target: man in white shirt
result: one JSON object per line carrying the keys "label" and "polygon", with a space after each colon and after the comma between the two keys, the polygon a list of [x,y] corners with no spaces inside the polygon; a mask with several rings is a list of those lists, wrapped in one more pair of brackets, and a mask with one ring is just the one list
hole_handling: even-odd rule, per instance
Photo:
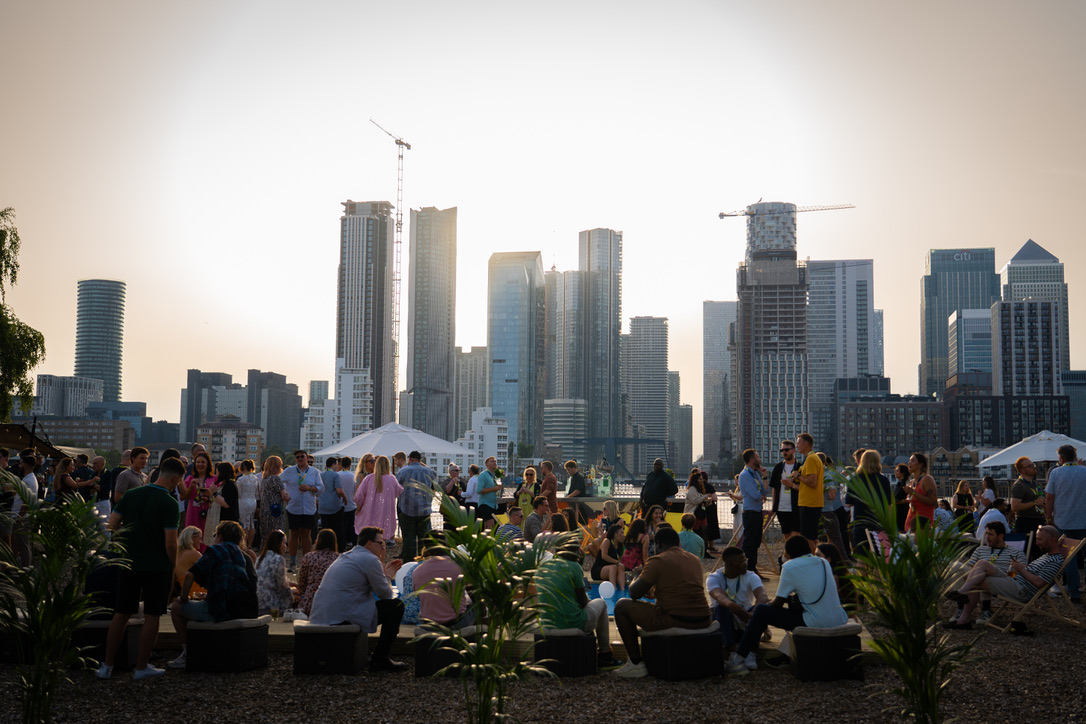
{"label": "man in white shirt", "polygon": [[340,460],[341,470],[338,474],[341,488],[346,499],[344,507],[344,525],[342,531],[336,531],[339,551],[344,552],[348,546],[353,546],[356,539],[356,534],[354,530],[354,521],[356,509],[356,504],[354,500],[355,486],[355,474],[352,469],[353,459],[348,456],[342,456]]}
{"label": "man in white shirt", "polygon": [[24,533],[26,529],[22,519],[26,512],[24,508],[24,498],[28,500],[36,500],[38,496],[39,483],[34,471],[36,464],[36,457],[33,449],[28,448],[20,452],[21,473],[22,471],[21,485],[17,490],[12,503],[13,535],[14,550],[20,562],[24,567],[32,564],[30,544]]}
{"label": "man in white shirt", "polygon": [[985,530],[988,524],[996,521],[1001,522],[1006,530],[1012,529],[1006,517],[1010,510],[1010,506],[1006,499],[1001,498],[997,498],[987,512],[981,518],[978,525],[978,529],[982,531]]}
{"label": "man in white shirt", "polygon": [[774,491],[773,508],[784,536],[788,536],[799,530],[798,521],[798,513],[794,505],[794,500],[797,496],[797,491],[782,484],[782,480],[790,480],[792,473],[797,467],[795,456],[795,443],[791,440],[783,440],[780,445],[780,452],[783,459],[774,468],[770,477],[770,488]]}
{"label": "man in white shirt", "polygon": [[389,655],[403,617],[405,608],[402,600],[393,597],[390,583],[403,563],[399,558],[383,564],[386,548],[383,529],[367,525],[358,534],[358,543],[354,548],[338,557],[327,570],[315,595],[309,621],[317,625],[355,624],[369,634],[380,628],[379,640],[370,663],[371,670],[401,671],[407,668],[407,664],[392,660]]}
{"label": "man in white shirt", "polygon": [[[831,566],[827,560],[810,554],[809,544],[803,536],[794,536],[786,541],[785,552],[787,559],[782,568],[776,596],[770,604],[757,606],[738,647],[727,663],[727,672],[736,675],[743,675],[757,669],[754,651],[764,631],[770,625],[787,630],[802,626],[813,628],[831,628],[847,623],[847,615],[841,605]],[[797,595],[802,609],[786,606],[787,596],[793,593]]]}
{"label": "man in white shirt", "polygon": [[706,589],[711,599],[710,604],[714,619],[719,622],[724,646],[731,652],[735,650],[738,640],[752,616],[755,606],[769,603],[761,578],[756,574],[747,570],[746,556],[741,548],[729,545],[722,553],[722,567],[709,575],[706,580]]}
{"label": "man in white shirt", "polygon": [[280,474],[280,478],[289,497],[286,508],[290,531],[288,548],[291,568],[295,567],[297,550],[300,541],[303,555],[309,552],[312,546],[312,530],[316,522],[318,496],[323,492],[324,485],[319,472],[308,463],[308,453],[304,450],[297,450],[293,453],[297,465],[288,467]]}

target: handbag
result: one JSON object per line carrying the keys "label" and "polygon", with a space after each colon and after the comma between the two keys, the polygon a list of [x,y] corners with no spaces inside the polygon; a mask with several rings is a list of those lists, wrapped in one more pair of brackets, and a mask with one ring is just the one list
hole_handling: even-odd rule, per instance
{"label": "handbag", "polygon": [[270,511],[273,516],[278,517],[282,514],[282,507],[279,502],[275,502],[270,505]]}

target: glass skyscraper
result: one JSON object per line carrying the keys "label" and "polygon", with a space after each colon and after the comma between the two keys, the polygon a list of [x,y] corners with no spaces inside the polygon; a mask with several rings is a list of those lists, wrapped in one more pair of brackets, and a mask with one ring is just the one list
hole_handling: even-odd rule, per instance
{"label": "glass skyscraper", "polygon": [[[598,228],[579,232],[579,271],[583,274],[584,296],[584,354],[582,358],[584,397],[588,403],[588,419],[589,437],[602,438],[623,435],[621,401],[620,340],[621,326],[622,232],[603,228]],[[588,454],[592,463],[602,454],[602,445],[589,446]]]}
{"label": "glass skyscraper", "polygon": [[77,313],[74,376],[101,380],[103,384],[102,402],[118,402],[121,397],[123,336],[126,284],[122,281],[97,279],[78,280]]}
{"label": "glass skyscraper", "polygon": [[1069,329],[1068,286],[1064,280],[1064,266],[1057,258],[1030,238],[1001,271],[1002,301],[1045,300],[1058,302],[1061,307],[1060,313],[1061,337],[1065,346],[1065,352],[1061,359],[1061,371],[1070,370],[1070,356],[1067,352],[1070,338]]}
{"label": "glass skyscraper", "polygon": [[728,389],[731,370],[731,353],[729,349],[729,328],[736,320],[738,302],[733,301],[703,301],[703,443],[702,456],[706,459],[723,463],[735,454],[732,443],[733,435]]}

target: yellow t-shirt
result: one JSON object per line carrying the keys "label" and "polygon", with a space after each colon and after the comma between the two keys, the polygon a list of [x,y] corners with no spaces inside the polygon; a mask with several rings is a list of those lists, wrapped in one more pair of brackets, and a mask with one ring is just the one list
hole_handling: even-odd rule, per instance
{"label": "yellow t-shirt", "polygon": [[813,507],[822,508],[824,503],[823,496],[823,486],[824,466],[816,453],[812,451],[807,456],[800,470],[800,475],[806,476],[814,474],[818,482],[814,489],[801,481],[798,496],[798,506],[803,507]]}

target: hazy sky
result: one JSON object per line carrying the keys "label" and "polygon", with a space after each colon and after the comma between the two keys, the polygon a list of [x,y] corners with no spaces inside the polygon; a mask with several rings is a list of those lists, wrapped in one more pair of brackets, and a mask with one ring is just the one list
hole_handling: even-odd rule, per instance
{"label": "hazy sky", "polygon": [[554,2],[534,4],[511,2],[0,2],[0,207],[14,206],[24,244],[19,284],[7,298],[21,318],[45,334],[48,356],[38,373],[72,374],[77,279],[115,277],[128,282],[123,397],[147,402],[151,416],[177,421],[186,368],[223,371],[243,382],[248,367],[284,373],[305,392],[308,381],[333,377],[340,201],[395,199],[396,147],[369,118],[411,141],[405,164],[405,207],[459,206],[457,340],[462,346],[486,344],[486,262],[493,251],[542,250],[545,267],[576,268],[578,231],[607,226],[624,232],[623,316],[658,315],[670,318],[670,367],[682,373],[682,402],[694,405],[694,454],[701,450],[701,301],[734,299],[735,271],[745,246],[745,220],[716,217],[762,198],[806,205],[853,203],[856,209],[799,215],[800,257],[875,259],[875,305],[886,309],[886,366],[896,392],[917,391],[920,281],[928,248],[995,246],[998,269],[1031,237],[1069,265],[1072,368],[1086,365],[1083,308],[1081,207],[1086,190],[1086,4],[1079,2]]}

